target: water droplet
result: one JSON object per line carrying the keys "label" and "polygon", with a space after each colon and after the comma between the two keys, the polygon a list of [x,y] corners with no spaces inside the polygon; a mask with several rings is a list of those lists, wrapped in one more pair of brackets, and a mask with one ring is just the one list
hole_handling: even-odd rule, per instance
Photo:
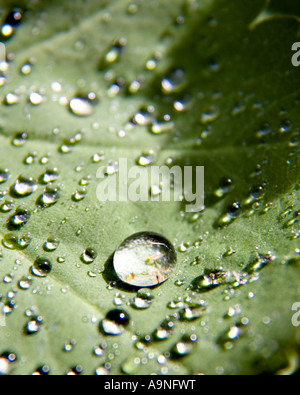
{"label": "water droplet", "polygon": [[77,376],[82,374],[83,372],[83,367],[81,365],[77,365],[67,371],[66,374],[66,375],[73,376]]}
{"label": "water droplet", "polygon": [[45,243],[44,242],[43,249],[48,252],[52,252],[56,250],[58,247],[60,242],[59,241],[57,238],[49,237]]}
{"label": "water droplet", "polygon": [[54,187],[50,185],[46,187],[43,193],[38,199],[38,204],[43,207],[47,207],[52,205],[56,203],[59,199],[60,195],[60,191],[58,187]]}
{"label": "water droplet", "polygon": [[1,184],[7,181],[10,176],[9,170],[7,169],[0,169],[0,184]]}
{"label": "water droplet", "polygon": [[9,92],[5,95],[4,104],[7,105],[13,105],[18,103],[19,101],[19,96],[17,94]]}
{"label": "water droplet", "polygon": [[250,274],[261,270],[271,263],[271,262],[275,260],[276,258],[272,253],[268,253],[266,254],[258,254],[244,269],[244,271]]}
{"label": "water droplet", "polygon": [[14,207],[14,203],[13,200],[5,200],[0,206],[0,211],[4,213],[10,212]]}
{"label": "water droplet", "polygon": [[30,103],[35,106],[42,104],[45,100],[45,97],[40,94],[41,93],[35,92],[31,92],[29,95],[29,99],[28,97],[29,103]]}
{"label": "water droplet", "polygon": [[17,208],[14,214],[14,215],[11,216],[8,221],[9,224],[12,228],[17,229],[26,224],[30,218],[31,214],[30,213],[27,209],[24,209],[20,207],[18,208]]}
{"label": "water droplet", "polygon": [[31,374],[34,376],[46,376],[50,374],[50,367],[47,365],[43,365],[39,367]]}
{"label": "water droplet", "polygon": [[40,331],[42,323],[42,317],[40,316],[32,316],[25,326],[25,333],[29,335],[35,334]]}
{"label": "water droplet", "polygon": [[97,253],[95,249],[91,248],[88,248],[84,250],[81,256],[81,259],[83,263],[88,264],[92,263],[97,257]]}
{"label": "water droplet", "polygon": [[37,257],[33,265],[32,267],[31,265],[31,270],[32,274],[38,277],[45,277],[50,273],[52,269],[52,265],[50,261],[46,258],[42,257]]}
{"label": "water droplet", "polygon": [[226,194],[230,192],[233,188],[233,182],[231,178],[224,178],[220,183],[219,187],[214,191],[214,195],[219,198],[221,198]]}
{"label": "water droplet", "polygon": [[128,238],[119,246],[114,255],[114,268],[119,278],[126,283],[136,286],[144,287],[156,285],[162,283],[170,277],[176,265],[177,259],[176,252],[172,244],[164,237],[158,234],[151,232],[142,232],[133,235]]}
{"label": "water droplet", "polygon": [[26,277],[25,276],[21,278],[18,283],[18,287],[23,290],[28,290],[31,286],[33,282],[32,278],[30,276]]}
{"label": "water droplet", "polygon": [[14,136],[12,140],[12,145],[18,147],[22,147],[27,142],[28,138],[28,136],[26,132],[17,132]]}
{"label": "water droplet", "polygon": [[201,293],[201,292],[205,292],[212,289],[217,287],[225,282],[226,278],[228,277],[228,273],[221,270],[213,270],[205,269],[205,270],[204,274],[195,278],[190,285],[190,288],[194,291]]}
{"label": "water droplet", "polygon": [[14,10],[9,11],[5,18],[5,19],[1,27],[1,33],[2,37],[6,39],[11,37],[14,33],[16,28],[17,28],[21,21],[23,15],[21,9],[17,8],[12,9]]}
{"label": "water droplet", "polygon": [[222,216],[218,221],[218,226],[222,227],[226,226],[230,224],[240,215],[241,211],[241,207],[239,202],[234,202],[234,203],[230,205],[227,209],[227,213]]}
{"label": "water droplet", "polygon": [[142,109],[138,112],[136,113],[132,119],[132,122],[137,125],[144,126],[153,124],[152,123],[152,114],[151,114],[153,111],[154,110],[152,106],[150,106],[146,109]]}
{"label": "water droplet", "polygon": [[92,100],[89,99],[89,97],[73,97],[70,101],[69,106],[72,113],[77,116],[82,117],[87,117],[93,114],[93,105]]}
{"label": "water droplet", "polygon": [[156,159],[156,157],[153,150],[151,150],[143,152],[141,156],[140,155],[136,162],[139,166],[143,166],[143,167],[151,165]]}
{"label": "water droplet", "polygon": [[163,79],[161,83],[162,87],[163,93],[168,94],[180,92],[184,87],[186,82],[186,78],[185,73],[182,69],[177,69],[172,71],[171,71],[169,75],[164,78]]}
{"label": "water droplet", "polygon": [[57,168],[52,168],[54,169],[46,169],[46,170],[39,178],[39,182],[43,184],[46,184],[54,182],[59,178],[59,172]]}
{"label": "water droplet", "polygon": [[114,63],[119,60],[119,58],[123,50],[123,49],[127,44],[127,39],[123,37],[114,42],[111,48],[107,53],[105,57],[105,61],[108,63]]}
{"label": "water droplet", "polygon": [[167,316],[155,330],[153,331],[152,336],[146,335],[143,341],[147,343],[152,340],[155,341],[162,341],[168,339],[172,335],[174,328],[174,321]]}
{"label": "water droplet", "polygon": [[29,177],[19,176],[15,183],[10,189],[10,193],[15,197],[25,197],[30,195],[35,192],[38,188],[37,182],[31,177]]}
{"label": "water droplet", "polygon": [[87,194],[87,190],[84,186],[83,188],[81,188],[75,191],[72,195],[72,200],[76,202],[83,200],[86,196]]}
{"label": "water droplet", "polygon": [[0,355],[0,375],[5,375],[9,374],[11,368],[13,363],[17,361],[17,357],[15,353],[8,351],[6,351]]}
{"label": "water droplet", "polygon": [[149,291],[148,293],[144,288],[142,291],[142,289],[138,291],[137,294],[131,303],[131,306],[137,309],[148,309],[151,305],[153,301],[154,298]]}
{"label": "water droplet", "polygon": [[189,336],[188,335],[184,335],[173,347],[171,351],[171,357],[175,359],[177,358],[181,358],[183,357],[191,354],[193,350],[194,345],[198,340],[197,336],[193,334]]}
{"label": "water droplet", "polygon": [[125,328],[129,325],[130,319],[129,315],[124,310],[118,309],[117,309],[109,311],[106,316],[101,322],[101,328],[105,334],[112,335],[119,335],[124,332]]}

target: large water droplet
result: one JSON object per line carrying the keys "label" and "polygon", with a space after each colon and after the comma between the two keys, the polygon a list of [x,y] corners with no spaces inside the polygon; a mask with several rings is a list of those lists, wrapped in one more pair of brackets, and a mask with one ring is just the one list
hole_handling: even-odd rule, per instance
{"label": "large water droplet", "polygon": [[128,314],[123,310],[119,309],[115,309],[108,312],[106,316],[101,322],[101,328],[105,334],[112,335],[120,335],[125,329],[128,325],[130,321],[130,318]]}
{"label": "large water droplet", "polygon": [[128,238],[119,246],[114,255],[114,268],[119,278],[123,281],[134,286],[145,287],[156,285],[162,283],[170,277],[176,265],[177,259],[176,252],[172,244],[164,237],[156,233],[150,232],[142,232],[133,235]]}

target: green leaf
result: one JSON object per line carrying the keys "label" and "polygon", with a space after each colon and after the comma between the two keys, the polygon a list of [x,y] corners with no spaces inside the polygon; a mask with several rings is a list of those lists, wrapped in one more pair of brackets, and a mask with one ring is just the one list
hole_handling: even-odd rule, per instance
{"label": "green leaf", "polygon": [[[269,2],[257,0],[239,2],[220,0],[138,2],[78,0],[36,3],[4,1],[2,21],[8,11],[15,5],[24,11],[22,20],[11,37],[2,37],[7,47],[9,62],[0,63],[5,82],[0,89],[0,169],[8,169],[9,179],[1,185],[1,226],[0,293],[3,313],[0,317],[0,355],[6,352],[16,353],[17,359],[3,373],[30,374],[46,364],[52,374],[64,374],[81,365],[83,373],[142,374],[236,374],[289,373],[299,369],[299,331],[292,323],[292,305],[299,300],[299,70],[291,65],[291,45],[298,40],[299,22],[293,12],[265,13]],[[102,202],[97,199],[98,168],[127,158],[129,169],[146,150],[153,150],[157,159],[153,165],[205,166],[205,210],[199,213],[185,213],[185,202]],[[112,266],[112,254],[125,238],[140,231],[158,232],[170,240],[178,251],[178,262],[171,279],[148,291],[153,298],[148,309],[135,308],[133,299],[140,295],[137,288],[126,286],[117,279]],[[101,322],[109,311],[118,307],[130,315],[130,323],[120,336],[108,336],[101,329]],[[151,126],[131,123],[136,113],[150,106],[152,119],[163,119],[168,114],[173,124],[162,133],[151,133]],[[44,207],[41,203],[46,184],[42,174],[55,168],[59,170],[52,186],[60,190],[58,200]],[[20,175],[37,180],[38,189],[28,196],[17,196],[12,187]],[[167,94],[162,90],[162,81],[175,70],[183,70],[185,80]],[[35,277],[30,270],[38,256],[51,260],[52,270],[46,277]],[[87,97],[90,91],[87,116],[78,116],[69,108],[72,97]],[[12,216],[19,207],[32,214],[21,228],[12,226]],[[97,257],[89,266],[80,259],[86,248],[97,250]],[[35,315],[43,318],[36,333],[28,334],[26,325]],[[24,131],[29,137],[20,147],[13,143],[14,135]],[[58,238],[59,246],[50,253],[44,245],[49,238]],[[186,356],[176,352],[176,344],[187,339]],[[29,234],[32,242],[26,248],[15,241]],[[161,341],[155,334],[162,326],[168,335]],[[238,201],[240,209],[228,217],[228,213]],[[86,184],[83,198],[73,195]],[[96,162],[92,156],[101,153],[105,160]],[[233,180],[225,189],[223,178]],[[6,212],[7,203],[12,203],[14,208]]]}

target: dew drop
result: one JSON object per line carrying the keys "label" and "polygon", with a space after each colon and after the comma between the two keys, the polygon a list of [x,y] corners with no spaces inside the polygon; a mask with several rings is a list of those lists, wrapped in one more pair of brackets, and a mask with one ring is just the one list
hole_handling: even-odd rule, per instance
{"label": "dew drop", "polygon": [[32,274],[38,277],[45,277],[50,273],[52,269],[52,265],[50,261],[46,258],[42,257],[37,257],[33,265],[32,267],[31,265],[31,270]]}
{"label": "dew drop", "polygon": [[9,224],[12,228],[17,229],[21,227],[27,223],[30,218],[31,214],[30,213],[27,209],[24,209],[20,207],[18,208],[17,208],[14,214],[14,215],[11,216],[8,221]]}
{"label": "dew drop", "polygon": [[3,23],[1,27],[1,34],[3,38],[7,39],[11,37],[14,34],[15,30],[21,22],[23,14],[21,9],[17,8],[14,8],[7,14]]}
{"label": "dew drop", "polygon": [[93,114],[93,108],[92,101],[87,97],[74,97],[70,100],[69,107],[71,112],[75,115],[79,117],[87,117]]}
{"label": "dew drop", "polygon": [[26,324],[24,329],[26,334],[31,335],[38,333],[40,331],[42,323],[42,317],[40,316],[32,316],[28,322]]}
{"label": "dew drop", "polygon": [[10,193],[15,197],[25,197],[30,195],[35,192],[38,188],[37,182],[31,177],[29,177],[19,176],[15,183],[10,189]]}
{"label": "dew drop", "polygon": [[163,78],[161,83],[162,87],[163,93],[167,94],[176,93],[182,90],[185,85],[186,79],[185,72],[181,69],[178,69],[171,71],[169,75]]}
{"label": "dew drop", "polygon": [[13,363],[17,361],[17,357],[15,353],[8,351],[6,351],[0,355],[0,375],[5,375],[9,374]]}
{"label": "dew drop", "polygon": [[173,347],[171,351],[171,354],[172,358],[181,358],[183,357],[191,354],[193,350],[194,345],[197,341],[198,339],[196,335],[193,334],[189,336],[188,335],[184,335]]}
{"label": "dew drop", "polygon": [[25,276],[21,278],[18,283],[18,287],[22,290],[28,290],[31,286],[33,282],[32,278],[30,276],[26,277]]}
{"label": "dew drop", "polygon": [[57,238],[49,237],[45,243],[44,243],[43,247],[44,251],[48,252],[52,252],[56,250],[58,247],[60,242],[59,241]]}
{"label": "dew drop", "polygon": [[87,193],[87,189],[84,187],[81,188],[75,191],[72,195],[72,200],[76,202],[83,200],[86,197]]}
{"label": "dew drop", "polygon": [[93,262],[97,257],[97,253],[95,249],[91,248],[88,248],[84,250],[81,256],[81,261],[86,264],[89,264]]}
{"label": "dew drop", "polygon": [[14,136],[12,140],[12,145],[16,147],[20,147],[24,146],[28,139],[28,136],[26,132],[17,132]]}
{"label": "dew drop", "polygon": [[54,187],[50,185],[46,187],[43,193],[38,199],[38,204],[43,207],[47,207],[52,205],[58,202],[60,195],[60,191],[58,187]]}
{"label": "dew drop", "polygon": [[5,168],[6,169],[0,169],[0,184],[1,184],[7,181],[10,176],[9,170]]}
{"label": "dew drop", "polygon": [[214,195],[219,198],[221,198],[226,194],[230,192],[233,188],[233,182],[231,178],[226,178],[222,180],[221,181],[219,187],[214,191]]}
{"label": "dew drop", "polygon": [[130,319],[129,315],[123,310],[119,309],[115,309],[108,312],[106,316],[101,322],[101,328],[104,333],[108,335],[119,335],[124,332],[125,328],[129,325]]}
{"label": "dew drop", "polygon": [[43,184],[46,184],[54,182],[59,178],[59,172],[57,168],[52,168],[54,169],[46,169],[46,170],[39,178],[39,182]]}
{"label": "dew drop", "polygon": [[131,304],[131,306],[139,310],[146,309],[148,309],[151,305],[153,302],[154,297],[152,296],[150,292],[146,292],[146,290],[145,289],[137,291],[137,294],[133,300]]}
{"label": "dew drop", "polygon": [[176,265],[177,259],[176,252],[172,244],[164,237],[156,233],[150,232],[141,232],[135,234],[124,240],[115,252],[113,262],[116,273],[121,280],[131,285],[143,287],[152,286],[162,283],[170,277]]}
{"label": "dew drop", "polygon": [[137,165],[145,167],[150,165],[155,162],[156,158],[156,157],[153,150],[149,150],[144,152],[138,157],[136,162],[137,164]]}
{"label": "dew drop", "polygon": [[11,211],[14,207],[14,203],[13,200],[5,200],[0,206],[0,211],[3,213],[7,213]]}

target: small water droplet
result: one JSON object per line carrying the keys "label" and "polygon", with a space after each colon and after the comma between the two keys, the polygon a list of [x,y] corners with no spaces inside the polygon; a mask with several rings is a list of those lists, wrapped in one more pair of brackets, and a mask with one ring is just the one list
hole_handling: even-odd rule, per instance
{"label": "small water droplet", "polygon": [[22,19],[23,13],[21,9],[19,8],[15,8],[10,11],[7,14],[1,27],[1,35],[3,39],[7,39],[11,37],[20,23]]}
{"label": "small water droplet", "polygon": [[110,50],[106,53],[105,60],[108,64],[114,63],[119,60],[119,58],[123,50],[123,49],[127,44],[127,38],[126,40],[125,36],[114,42]]}
{"label": "small water droplet", "polygon": [[25,333],[29,335],[32,335],[37,333],[40,331],[42,324],[42,317],[40,316],[32,316],[29,321],[28,320],[25,326]]}
{"label": "small water droplet", "polygon": [[71,112],[75,115],[81,117],[87,117],[93,114],[93,104],[92,100],[89,99],[89,97],[74,97],[70,100],[69,107]]}
{"label": "small water droplet", "polygon": [[18,283],[18,287],[23,290],[28,290],[31,286],[33,282],[32,278],[30,276],[26,277],[25,276],[21,278]]}
{"label": "small water droplet", "polygon": [[156,285],[162,283],[170,277],[176,265],[177,259],[176,252],[172,244],[164,237],[158,234],[151,232],[142,232],[133,235],[128,238],[119,246],[114,255],[114,268],[119,278],[126,283],[136,286],[144,287]]}
{"label": "small water droplet", "polygon": [[60,195],[60,190],[58,187],[54,187],[50,185],[48,186],[47,186],[42,194],[38,199],[38,205],[42,206],[43,207],[47,207],[52,205],[58,202]]}
{"label": "small water droplet", "polygon": [[214,191],[214,195],[219,198],[221,198],[226,194],[230,192],[233,188],[233,182],[231,178],[226,178],[222,179],[218,188]]}
{"label": "small water droplet", "polygon": [[42,104],[45,100],[45,97],[40,94],[41,93],[35,92],[31,92],[29,95],[28,102],[35,106]]}
{"label": "small water droplet", "polygon": [[8,106],[11,105],[17,104],[19,101],[19,96],[16,94],[10,92],[5,95],[4,104]]}
{"label": "small water droplet", "polygon": [[13,363],[17,361],[17,357],[15,353],[8,351],[4,352],[0,355],[0,375],[5,375],[9,374]]}
{"label": "small water droplet", "polygon": [[0,184],[1,184],[7,181],[10,176],[9,170],[5,168],[6,169],[0,169]]}
{"label": "small water droplet", "polygon": [[11,211],[14,207],[14,201],[12,200],[5,200],[0,206],[0,211],[3,213],[7,213]]}
{"label": "small water droplet", "polygon": [[115,309],[108,312],[106,316],[101,322],[101,328],[104,333],[108,335],[119,335],[124,332],[125,328],[129,325],[130,319],[129,315],[123,310],[119,309]]}
{"label": "small water droplet", "polygon": [[52,168],[54,169],[46,169],[46,170],[39,178],[39,182],[43,184],[46,184],[54,182],[59,178],[59,172],[57,168]]}
{"label": "small water droplet", "polygon": [[205,269],[204,274],[199,276],[194,279],[190,285],[190,288],[194,291],[201,293],[201,292],[205,292],[212,289],[217,287],[225,282],[226,278],[228,277],[228,273],[221,270],[213,270]]}
{"label": "small water droplet", "polygon": [[45,243],[44,242],[43,249],[48,252],[52,252],[56,250],[58,247],[60,242],[59,241],[57,238],[49,237]]}
{"label": "small water droplet", "polygon": [[181,358],[183,357],[191,354],[193,350],[194,345],[198,340],[197,336],[193,334],[191,335],[185,335],[175,344],[171,350],[171,357],[175,359],[177,358]]}
{"label": "small water droplet", "polygon": [[87,193],[87,189],[84,187],[81,188],[75,191],[72,195],[72,200],[76,202],[83,200],[86,197]]}
{"label": "small water droplet", "polygon": [[154,297],[152,296],[150,292],[148,292],[144,289],[142,289],[138,291],[137,294],[131,303],[131,306],[137,309],[148,309],[151,305],[153,302]]}
{"label": "small water droplet", "polygon": [[12,140],[12,145],[16,147],[20,147],[24,146],[28,139],[28,136],[26,132],[17,132],[14,136]]}
{"label": "small water droplet", "polygon": [[145,151],[138,157],[137,162],[136,160],[137,165],[145,167],[150,165],[155,162],[156,158],[155,154],[153,150],[148,150],[150,151]]}
{"label": "small water droplet", "polygon": [[95,249],[91,248],[88,248],[84,250],[81,256],[81,259],[83,263],[88,264],[92,263],[97,257],[97,253]]}
{"label": "small water droplet", "polygon": [[167,76],[163,78],[161,83],[162,87],[163,93],[168,94],[180,92],[184,87],[186,82],[186,78],[185,73],[183,69],[178,69],[171,71]]}
{"label": "small water droplet", "polygon": [[32,274],[38,277],[45,277],[50,273],[52,269],[52,265],[50,261],[46,258],[42,257],[37,257],[33,265],[32,267],[31,265],[31,270]]}

